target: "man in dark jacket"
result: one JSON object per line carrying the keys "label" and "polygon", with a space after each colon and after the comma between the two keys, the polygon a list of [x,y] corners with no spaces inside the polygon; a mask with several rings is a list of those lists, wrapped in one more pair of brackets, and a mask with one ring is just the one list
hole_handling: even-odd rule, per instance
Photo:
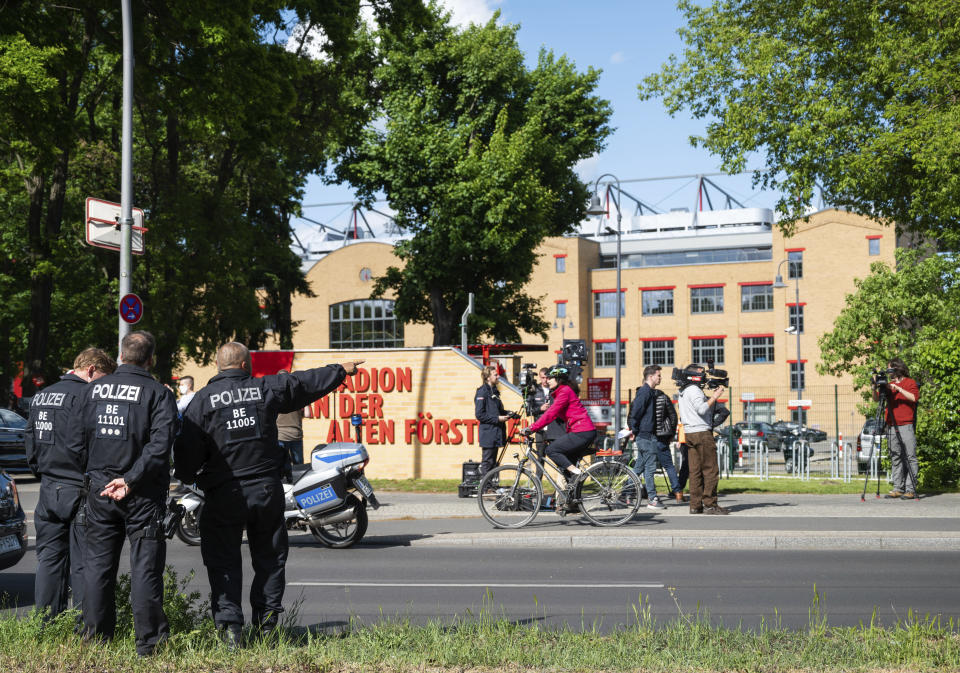
{"label": "man in dark jacket", "polygon": [[117,364],[105,352],[97,348],[88,348],[79,354],[74,362],[72,371],[61,377],[60,381],[37,393],[33,398],[24,438],[28,463],[33,473],[41,479],[38,503],[35,512],[37,566],[35,581],[35,606],[41,610],[48,610],[48,617],[53,617],[66,609],[71,589],[74,607],[80,608],[83,595],[83,574],[86,540],[84,475],[86,464],[83,436],[83,395],[88,383],[115,371]]}
{"label": "man in dark jacket", "polygon": [[282,609],[288,541],[284,517],[284,497],[281,476],[286,457],[278,442],[277,415],[299,410],[339,387],[347,375],[355,374],[360,361],[256,378],[251,375],[251,360],[248,348],[234,341],[221,347],[217,355],[218,375],[196,394],[183,416],[182,428],[174,449],[176,477],[186,483],[196,482],[207,498],[200,520],[201,552],[211,587],[211,608],[214,621],[228,647],[238,647],[244,618],[241,603],[242,582],[241,539],[246,528],[254,574],[250,595],[253,624],[265,634],[275,629]]}
{"label": "man in dark jacket", "polygon": [[475,396],[475,416],[479,423],[479,443],[482,450],[482,458],[479,472],[481,478],[495,466],[496,462],[498,449],[503,446],[506,440],[505,422],[510,418],[503,406],[497,386],[499,375],[498,368],[494,365],[489,365],[484,367],[481,373],[483,383],[477,390]]}
{"label": "man in dark jacket", "polygon": [[116,622],[115,595],[117,570],[125,536],[130,541],[131,593],[137,652],[142,656],[150,655],[169,635],[169,625],[163,609],[163,575],[166,549],[162,523],[170,480],[169,457],[176,429],[177,413],[173,394],[150,375],[156,341],[149,332],[137,331],[127,335],[121,342],[121,364],[114,373],[88,385],[84,390],[83,422],[89,480],[87,523],[87,549],[83,614],[86,637],[101,639],[113,638]]}

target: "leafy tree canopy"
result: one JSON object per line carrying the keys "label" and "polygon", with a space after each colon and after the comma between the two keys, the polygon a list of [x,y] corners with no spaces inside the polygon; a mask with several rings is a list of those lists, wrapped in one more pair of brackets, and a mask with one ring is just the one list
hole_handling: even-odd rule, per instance
{"label": "leafy tree canopy", "polygon": [[[290,244],[289,216],[296,213],[306,177],[318,172],[360,132],[369,117],[375,51],[361,18],[359,0],[291,0],[248,2],[213,0],[133,3],[134,51],[134,204],[147,210],[147,254],[134,260],[133,288],[146,302],[142,326],[158,338],[158,373],[166,378],[185,355],[206,361],[221,342],[234,339],[259,347],[269,329],[290,346],[289,293],[309,292]],[[26,0],[0,11],[0,156],[0,373],[4,384],[23,361],[26,372],[41,371],[50,379],[84,347],[93,344],[109,348],[116,342],[118,254],[84,246],[84,200],[88,195],[119,202],[122,49],[120,4],[98,0],[78,0],[69,6]],[[423,10],[418,0],[373,0],[366,4],[385,27],[415,22]],[[320,43],[322,58],[311,58],[310,40]]]}
{"label": "leafy tree canopy", "polygon": [[498,15],[485,25],[456,30],[434,4],[430,6],[432,20],[426,28],[382,29],[378,35],[383,64],[375,72],[382,91],[380,118],[366,129],[357,149],[343,154],[336,176],[354,185],[365,199],[382,190],[395,211],[397,224],[411,236],[394,251],[405,266],[392,268],[375,283],[374,297],[393,292],[400,320],[434,324],[434,345],[448,345],[455,339],[455,327],[471,291],[476,292],[476,315],[470,326],[472,338],[485,334],[499,340],[516,340],[520,331],[546,333],[539,300],[525,295],[524,288],[536,260],[534,250],[545,237],[569,232],[584,215],[588,192],[573,170],[576,162],[597,152],[608,134],[609,104],[593,94],[599,74],[596,70],[579,73],[568,59],[541,51],[536,68],[527,68],[516,40],[517,26],[497,26]]}
{"label": "leafy tree canopy", "polygon": [[886,0],[718,0],[708,5],[692,0],[679,0],[688,25],[679,32],[686,45],[681,57],[672,56],[659,72],[646,78],[639,88],[640,98],[662,97],[671,115],[687,108],[695,117],[708,120],[706,134],[690,139],[720,156],[726,171],[742,171],[759,158],[766,167],[755,172],[754,182],[783,191],[778,207],[793,218],[802,215],[820,185],[828,202],[936,239],[944,250],[960,250],[960,105],[956,74],[960,68],[960,3],[937,0],[890,1]]}
{"label": "leafy tree canopy", "polygon": [[[960,258],[943,255],[923,255],[922,251],[899,249],[896,270],[882,263],[874,263],[870,276],[857,281],[856,292],[847,297],[845,306],[835,321],[833,330],[820,337],[822,362],[818,367],[821,373],[852,375],[865,400],[870,400],[870,377],[872,369],[884,369],[890,358],[899,357],[908,365],[911,375],[922,386],[917,418],[918,454],[921,461],[921,480],[928,485],[955,484],[960,476],[960,410],[955,399],[960,386],[960,339],[956,330],[956,317],[960,311]],[[868,402],[863,410],[870,414]]]}

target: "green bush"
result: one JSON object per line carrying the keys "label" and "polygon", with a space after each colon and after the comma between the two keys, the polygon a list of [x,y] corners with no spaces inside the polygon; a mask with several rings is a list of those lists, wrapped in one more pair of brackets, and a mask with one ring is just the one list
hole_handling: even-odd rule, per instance
{"label": "green bush", "polygon": [[[188,591],[188,585],[194,576],[193,570],[184,578],[179,578],[173,567],[168,565],[165,569],[163,607],[169,623],[171,636],[193,633],[213,629],[212,620],[209,616],[209,604],[205,601],[201,601],[201,594],[197,591]],[[133,613],[130,598],[131,584],[129,574],[121,574],[118,579],[115,599],[117,614],[117,621],[115,635],[116,639],[132,638],[134,634]]]}

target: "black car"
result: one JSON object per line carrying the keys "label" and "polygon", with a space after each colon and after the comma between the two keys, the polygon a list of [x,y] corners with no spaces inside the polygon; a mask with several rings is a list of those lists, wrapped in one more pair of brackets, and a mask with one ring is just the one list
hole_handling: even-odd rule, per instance
{"label": "black car", "polygon": [[27,420],[15,412],[8,409],[0,409],[0,469],[13,473],[31,473],[26,458],[24,435]]}
{"label": "black car", "polygon": [[24,556],[27,546],[27,535],[25,514],[20,504],[15,481],[7,473],[0,472],[0,571],[16,564]]}
{"label": "black car", "polygon": [[827,433],[818,429],[805,426],[800,428],[797,423],[782,421],[782,420],[772,424],[773,428],[784,438],[790,442],[798,433],[798,428],[801,437],[811,443],[826,441],[828,437]]}

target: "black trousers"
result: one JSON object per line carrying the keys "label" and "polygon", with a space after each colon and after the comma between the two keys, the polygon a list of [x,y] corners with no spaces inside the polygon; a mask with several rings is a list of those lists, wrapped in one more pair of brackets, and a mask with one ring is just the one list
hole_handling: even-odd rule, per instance
{"label": "black trousers", "polygon": [[482,453],[481,462],[479,470],[480,478],[481,478],[489,471],[496,467],[499,447],[481,447]]}
{"label": "black trousers", "polygon": [[99,495],[111,476],[93,473],[87,503],[87,547],[83,609],[85,633],[88,638],[109,639],[114,636],[116,625],[115,598],[118,566],[125,537],[130,540],[130,564],[131,600],[137,652],[142,655],[151,654],[158,645],[169,637],[169,625],[163,609],[163,574],[166,556],[166,541],[163,535],[162,520],[166,508],[161,495],[150,497],[133,493],[118,502]]}
{"label": "black trousers", "polygon": [[35,606],[39,609],[48,609],[50,618],[67,609],[71,591],[74,607],[81,607],[84,587],[83,575],[86,540],[86,526],[77,524],[76,517],[82,505],[82,489],[80,485],[42,479],[34,520],[36,539],[37,564],[35,582]]}
{"label": "black trousers", "polygon": [[285,582],[285,565],[288,554],[288,536],[283,516],[284,508],[283,486],[278,474],[262,478],[231,481],[206,491],[206,501],[200,518],[201,540],[201,553],[210,583],[212,616],[217,627],[244,623],[242,607],[242,569],[241,546],[243,532],[246,528],[254,575],[250,591],[253,625],[260,627],[274,627],[281,613]]}
{"label": "black trousers", "polygon": [[568,433],[552,442],[547,448],[547,456],[563,471],[577,462],[583,457],[592,453],[592,444],[596,437],[596,429],[586,432]]}
{"label": "black trousers", "polygon": [[679,450],[681,457],[681,464],[678,470],[679,488],[681,492],[686,487],[689,476],[688,445],[682,442],[679,446]]}

